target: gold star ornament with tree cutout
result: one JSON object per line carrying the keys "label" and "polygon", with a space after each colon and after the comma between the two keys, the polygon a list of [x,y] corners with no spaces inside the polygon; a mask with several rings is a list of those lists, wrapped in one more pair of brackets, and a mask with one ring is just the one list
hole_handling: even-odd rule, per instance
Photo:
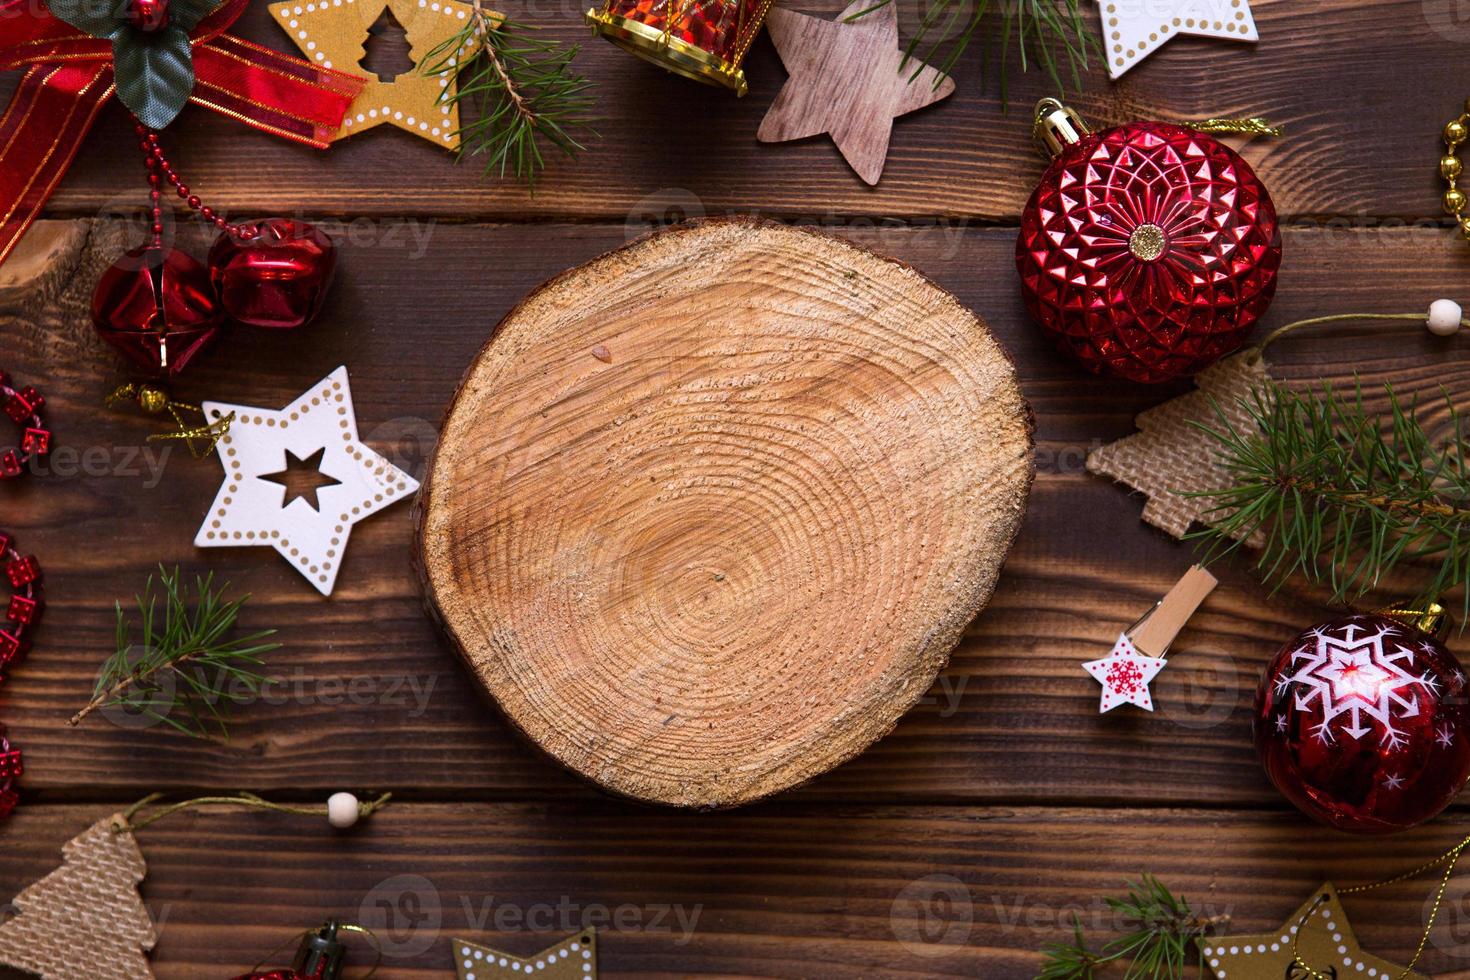
{"label": "gold star ornament with tree cutout", "polygon": [[451,939],[458,980],[498,980],[533,975],[551,980],[597,980],[596,938],[594,930],[585,929],[570,937],[525,958],[458,939]]}
{"label": "gold star ornament with tree cutout", "polygon": [[1321,888],[1277,930],[1267,934],[1238,936],[1210,936],[1199,940],[1202,961],[1216,980],[1308,980],[1312,975],[1302,964],[1321,976],[1341,980],[1428,980],[1424,975],[1393,964],[1363,951],[1358,945],[1334,887],[1329,882]]}
{"label": "gold star ornament with tree cutout", "polygon": [[[445,148],[459,150],[460,144],[458,107],[446,97],[453,96],[454,72],[435,75],[424,73],[424,59],[468,27],[474,6],[452,0],[294,0],[269,6],[272,15],[306,57],[317,64],[360,76],[368,82],[348,111],[336,141],[383,124],[391,124]],[[386,82],[362,67],[369,30],[386,9],[404,30],[415,67]],[[461,62],[474,52],[466,50],[454,56]]]}

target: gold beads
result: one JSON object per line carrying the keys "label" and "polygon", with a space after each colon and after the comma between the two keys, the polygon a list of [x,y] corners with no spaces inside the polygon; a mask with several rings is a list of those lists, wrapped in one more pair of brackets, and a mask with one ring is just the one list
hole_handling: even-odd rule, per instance
{"label": "gold beads", "polygon": [[1470,242],[1470,217],[1464,214],[1470,203],[1470,197],[1458,187],[1458,181],[1463,173],[1463,163],[1457,155],[1458,148],[1470,138],[1470,100],[1466,102],[1466,113],[1446,126],[1443,135],[1447,150],[1439,162],[1439,173],[1448,186],[1441,201],[1445,213],[1455,218],[1461,234]]}

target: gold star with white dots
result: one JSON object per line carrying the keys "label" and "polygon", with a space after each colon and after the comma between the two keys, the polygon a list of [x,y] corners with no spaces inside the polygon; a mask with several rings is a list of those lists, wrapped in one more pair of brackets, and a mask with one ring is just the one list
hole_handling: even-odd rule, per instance
{"label": "gold star with white dots", "polygon": [[1277,930],[1259,935],[1211,936],[1199,940],[1202,961],[1216,980],[1305,980],[1313,975],[1350,980],[1428,980],[1423,974],[1396,965],[1360,949],[1334,887],[1327,883]]}
{"label": "gold star with white dots", "polygon": [[[457,0],[290,0],[270,5],[272,15],[306,57],[314,63],[363,77],[368,83],[350,107],[335,141],[383,124],[391,124],[446,148],[458,150],[460,144],[458,107],[440,96],[453,93],[453,74],[433,75],[423,73],[424,59],[459,34],[469,24],[474,8]],[[403,29],[416,67],[387,81],[361,67],[369,30],[386,8]],[[461,50],[454,57],[461,61],[468,52]]]}
{"label": "gold star with white dots", "polygon": [[1186,34],[1253,42],[1259,38],[1248,0],[1152,0],[1146,3],[1135,0],[1099,0],[1109,72],[1112,78],[1117,79],[1176,35]]}

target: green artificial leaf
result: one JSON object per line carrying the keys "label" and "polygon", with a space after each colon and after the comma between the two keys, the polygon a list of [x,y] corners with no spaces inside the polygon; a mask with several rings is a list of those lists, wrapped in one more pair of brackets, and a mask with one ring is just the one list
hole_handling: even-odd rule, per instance
{"label": "green artificial leaf", "polygon": [[172,0],[168,8],[170,24],[186,31],[192,31],[202,19],[219,5],[219,0]]}
{"label": "green artificial leaf", "polygon": [[47,7],[54,16],[78,30],[95,37],[115,40],[126,28],[126,5],[129,0],[48,0]]}
{"label": "green artificial leaf", "polygon": [[156,130],[164,128],[172,122],[190,98],[194,85],[191,44],[188,32],[175,24],[151,35],[129,29],[114,38],[114,57],[117,93],[121,100],[145,126]]}

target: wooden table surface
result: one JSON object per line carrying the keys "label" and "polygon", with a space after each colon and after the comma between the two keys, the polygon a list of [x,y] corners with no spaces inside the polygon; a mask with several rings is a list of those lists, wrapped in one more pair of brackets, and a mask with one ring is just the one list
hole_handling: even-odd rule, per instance
{"label": "wooden table surface", "polygon": [[[1087,449],[1132,432],[1134,415],[1186,386],[1147,389],[1089,378],[1051,354],[1023,313],[1011,259],[1018,214],[1042,167],[1029,142],[1028,107],[1049,88],[1038,73],[1014,78],[1008,115],[972,55],[950,100],[899,123],[882,184],[863,187],[825,139],[764,147],[753,136],[784,75],[766,39],[748,59],[751,93],[743,101],[663,74],[598,40],[579,60],[596,82],[602,137],[578,162],[554,162],[534,196],[397,131],[376,130],[320,155],[190,109],[169,141],[177,167],[230,215],[303,214],[339,233],[343,271],[323,321],[294,335],[237,330],[174,393],[276,407],[340,364],[349,365],[363,438],[420,477],[442,412],[464,368],[511,305],[541,281],[674,217],[739,212],[825,227],[918,267],[983,316],[1013,353],[1036,415],[1038,476],[1027,519],[990,607],[973,623],[930,696],[866,755],[805,787],[750,809],[695,816],[610,801],[519,742],[475,692],[423,613],[410,561],[412,512],[400,506],[358,526],[333,598],[324,600],[267,550],[198,551],[190,543],[220,471],[175,451],[157,473],[134,453],[149,424],[100,404],[124,372],[92,334],[85,311],[96,274],[132,236],[113,220],[136,206],[143,186],[128,121],[109,108],[26,246],[0,273],[5,369],[46,391],[60,447],[50,473],[3,486],[0,521],[45,563],[50,609],[33,655],[0,690],[0,715],[26,753],[25,803],[0,833],[0,893],[11,894],[58,863],[60,845],[96,818],[149,792],[259,791],[287,801],[319,801],[336,789],[393,790],[397,802],[351,835],[331,836],[322,821],[257,814],[189,813],[139,834],[151,870],[142,895],[163,926],[154,959],[160,978],[229,977],[328,914],[378,925],[385,936],[387,977],[449,977],[451,934],[531,953],[587,922],[601,926],[602,976],[1030,977],[1075,910],[1091,925],[1109,919],[1098,898],[1146,870],[1247,933],[1279,924],[1320,880],[1362,881],[1424,859],[1464,833],[1466,810],[1387,841],[1353,840],[1310,825],[1268,786],[1249,743],[1250,706],[1261,665],[1295,631],[1323,617],[1322,596],[1301,588],[1270,597],[1243,563],[1219,568],[1223,585],[1187,631],[1155,689],[1159,712],[1097,715],[1097,686],[1078,665],[1096,656],[1191,563],[1191,550],[1140,524],[1140,500],[1082,470]],[[1470,21],[1456,0],[1255,0],[1260,46],[1178,38],[1116,85],[1094,71],[1073,103],[1093,121],[1265,114],[1290,133],[1243,150],[1272,191],[1287,228],[1280,290],[1267,325],[1334,311],[1417,311],[1441,295],[1464,301],[1470,251],[1438,216],[1438,131],[1470,94],[1464,69]],[[242,710],[225,747],[103,721],[68,728],[113,640],[113,599],[130,597],[159,562],[215,572],[254,594],[244,625],[281,629],[270,699]],[[1441,343],[1412,325],[1342,330],[1285,345],[1272,359],[1283,378],[1350,378],[1463,401],[1470,393],[1465,341]],[[1430,886],[1420,881],[1347,902],[1365,947],[1404,961],[1422,928]],[[1470,903],[1461,877],[1423,965],[1437,976],[1470,976]],[[510,10],[581,39],[578,5],[515,2]],[[238,33],[284,50],[288,45],[257,3]]]}

